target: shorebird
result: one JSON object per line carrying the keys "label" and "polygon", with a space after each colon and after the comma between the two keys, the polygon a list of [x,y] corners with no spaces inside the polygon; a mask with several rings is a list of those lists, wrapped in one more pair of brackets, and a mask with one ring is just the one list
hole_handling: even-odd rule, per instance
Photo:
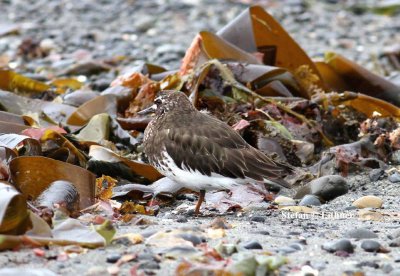
{"label": "shorebird", "polygon": [[229,190],[234,186],[254,182],[264,182],[290,188],[289,184],[282,179],[291,171],[291,167],[275,161],[247,143],[238,133],[225,123],[207,114],[196,109],[184,93],[177,91],[163,91],[154,101],[153,105],[138,114],[155,113],[155,117],[151,120],[144,133],[144,151],[150,163],[164,175],[186,188],[201,193],[195,209],[195,215],[199,214],[201,204],[204,200],[206,191],[213,190]]}

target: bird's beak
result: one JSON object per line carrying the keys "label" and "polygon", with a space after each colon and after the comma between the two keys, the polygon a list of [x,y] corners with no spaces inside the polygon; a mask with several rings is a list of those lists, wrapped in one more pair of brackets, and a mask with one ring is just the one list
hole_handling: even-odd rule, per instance
{"label": "bird's beak", "polygon": [[145,109],[138,112],[137,114],[140,115],[145,115],[155,113],[157,109],[157,105],[155,104],[154,104],[149,107]]}

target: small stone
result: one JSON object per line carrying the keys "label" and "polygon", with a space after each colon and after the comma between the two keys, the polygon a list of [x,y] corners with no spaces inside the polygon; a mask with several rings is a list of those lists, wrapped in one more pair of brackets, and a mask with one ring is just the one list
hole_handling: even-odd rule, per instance
{"label": "small stone", "polygon": [[371,195],[367,195],[360,198],[359,198],[353,202],[353,206],[354,206],[360,209],[365,208],[381,208],[383,204],[383,200],[380,198],[376,196]]}
{"label": "small stone", "polygon": [[344,271],[342,274],[342,276],[365,276],[364,272],[360,271],[354,271],[346,270],[348,271]]}
{"label": "small stone", "polygon": [[243,245],[244,248],[247,249],[251,250],[256,249],[263,249],[261,244],[259,242],[255,241],[252,241],[248,242],[244,244]]}
{"label": "small stone", "polygon": [[51,52],[51,51],[56,49],[57,47],[56,42],[55,44],[54,40],[46,38],[47,39],[43,39],[40,43],[40,49],[45,52],[47,53]]}
{"label": "small stone", "polygon": [[384,273],[388,274],[394,269],[392,265],[388,263],[386,263],[382,265],[381,268]]}
{"label": "small stone", "polygon": [[358,240],[367,239],[371,239],[378,238],[378,235],[375,233],[367,229],[363,228],[359,228],[357,229],[351,230],[345,233],[344,236],[347,238],[360,239]]}
{"label": "small stone", "polygon": [[155,52],[160,55],[162,54],[169,53],[177,53],[184,54],[186,50],[179,45],[171,44],[164,44],[156,48]]}
{"label": "small stone", "polygon": [[316,179],[310,182],[306,185],[299,189],[294,197],[296,199],[302,199],[305,195],[309,194],[314,195],[323,200],[328,201],[347,193],[349,189],[346,180],[342,177],[338,175],[328,175]]}
{"label": "small stone", "polygon": [[288,254],[298,251],[298,250],[294,248],[289,246],[284,246],[286,247],[282,247],[278,249],[277,248],[278,253],[283,254]]}
{"label": "small stone", "polygon": [[166,249],[165,253],[164,254],[165,258],[172,259],[177,259],[182,257],[189,258],[192,256],[197,256],[199,253],[199,251],[191,245],[190,246],[184,245],[180,246],[176,246]]}
{"label": "small stone", "polygon": [[400,150],[396,150],[398,151],[394,151],[391,155],[391,159],[394,164],[400,164]]}
{"label": "small stone", "polygon": [[289,197],[283,196],[279,196],[275,198],[274,203],[280,205],[285,205],[287,206],[296,205],[296,204],[295,200]]}
{"label": "small stone", "polygon": [[254,216],[249,220],[256,222],[265,222],[265,217],[259,216]]}
{"label": "small stone", "polygon": [[391,239],[393,239],[400,238],[400,228],[398,229],[397,229],[391,234],[387,236]]}
{"label": "small stone", "polygon": [[155,21],[153,17],[149,16],[140,16],[142,17],[138,17],[134,25],[137,31],[142,32],[144,32],[151,28],[155,23]]}
{"label": "small stone", "polygon": [[182,216],[179,217],[179,219],[178,217],[176,221],[180,223],[184,223],[188,222],[188,219],[186,217]]}
{"label": "small stone", "polygon": [[106,261],[109,263],[116,263],[121,257],[121,255],[117,253],[113,253],[115,254],[111,254],[107,256]]}
{"label": "small stone", "polygon": [[389,244],[390,247],[400,247],[400,237],[398,238],[397,238],[391,241]]}
{"label": "small stone", "polygon": [[262,230],[254,232],[257,234],[266,235],[270,235],[270,232],[269,232],[265,230]]}
{"label": "small stone", "polygon": [[371,181],[375,182],[375,181],[379,180],[380,177],[384,175],[384,170],[380,169],[372,169],[369,173],[369,177]]}
{"label": "small stone", "polygon": [[341,251],[349,253],[353,253],[354,252],[354,248],[350,241],[346,239],[344,239],[340,240],[326,243],[321,248],[331,253],[333,253]]}
{"label": "small stone", "polygon": [[146,261],[148,262],[144,262],[140,263],[138,269],[140,269],[145,270],[143,269],[155,270],[160,269],[160,265],[157,262],[153,261]]}
{"label": "small stone", "polygon": [[301,200],[299,204],[301,206],[320,206],[321,204],[321,203],[318,197],[314,195],[305,195]]}
{"label": "small stone", "polygon": [[137,258],[139,261],[150,260],[154,260],[154,255],[149,253],[142,253],[138,254]]}
{"label": "small stone", "polygon": [[92,276],[103,275],[107,275],[108,273],[107,274],[107,269],[105,267],[97,266],[92,266],[94,267],[90,267],[85,274],[87,276]]}
{"label": "small stone", "polygon": [[400,182],[400,173],[396,172],[390,175],[389,176],[388,178],[390,182],[395,183],[396,183]]}
{"label": "small stone", "polygon": [[151,229],[153,230],[146,230],[140,233],[144,238],[147,238],[155,234],[156,232],[157,234],[157,230]]}
{"label": "small stone", "polygon": [[393,270],[390,275],[393,276],[400,276],[400,269],[395,269],[397,270]]}
{"label": "small stone", "polygon": [[379,251],[381,247],[380,243],[374,240],[364,240],[361,244],[361,248],[365,250],[367,252],[377,252]]}
{"label": "small stone", "polygon": [[230,243],[226,243],[220,242],[215,248],[217,251],[218,252],[225,255],[230,256],[235,253],[237,253],[237,248],[235,244]]}
{"label": "small stone", "polygon": [[361,262],[357,264],[356,263],[356,267],[362,268],[363,267],[371,267],[377,269],[379,268],[379,264],[373,261],[363,261]]}
{"label": "small stone", "polygon": [[320,271],[326,269],[327,263],[328,262],[322,261],[315,261],[311,260],[311,266]]}
{"label": "small stone", "polygon": [[304,249],[302,245],[299,243],[295,243],[291,244],[288,246],[298,251],[300,251]]}
{"label": "small stone", "polygon": [[192,242],[193,245],[195,246],[204,242],[206,242],[205,238],[203,237],[192,234],[186,233],[182,233],[177,236],[185,240]]}

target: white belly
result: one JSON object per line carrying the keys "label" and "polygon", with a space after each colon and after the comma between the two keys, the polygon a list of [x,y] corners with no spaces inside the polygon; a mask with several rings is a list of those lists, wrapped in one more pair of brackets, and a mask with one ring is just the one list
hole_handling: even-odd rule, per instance
{"label": "white belly", "polygon": [[163,153],[164,159],[164,163],[168,166],[163,166],[159,164],[155,164],[158,170],[167,177],[179,183],[183,186],[187,188],[195,191],[206,190],[219,190],[226,189],[228,190],[232,188],[232,185],[237,185],[247,182],[243,179],[238,181],[218,174],[213,173],[209,176],[201,174],[198,170],[190,170],[183,165],[182,169],[177,166],[173,160],[166,151]]}

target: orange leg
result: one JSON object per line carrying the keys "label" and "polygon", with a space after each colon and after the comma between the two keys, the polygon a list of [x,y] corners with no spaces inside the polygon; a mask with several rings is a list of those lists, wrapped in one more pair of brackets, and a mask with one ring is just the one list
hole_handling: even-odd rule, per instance
{"label": "orange leg", "polygon": [[200,193],[198,201],[196,205],[195,212],[196,217],[198,214],[199,216],[200,210],[201,204],[202,204],[205,198],[205,190],[200,190]]}

